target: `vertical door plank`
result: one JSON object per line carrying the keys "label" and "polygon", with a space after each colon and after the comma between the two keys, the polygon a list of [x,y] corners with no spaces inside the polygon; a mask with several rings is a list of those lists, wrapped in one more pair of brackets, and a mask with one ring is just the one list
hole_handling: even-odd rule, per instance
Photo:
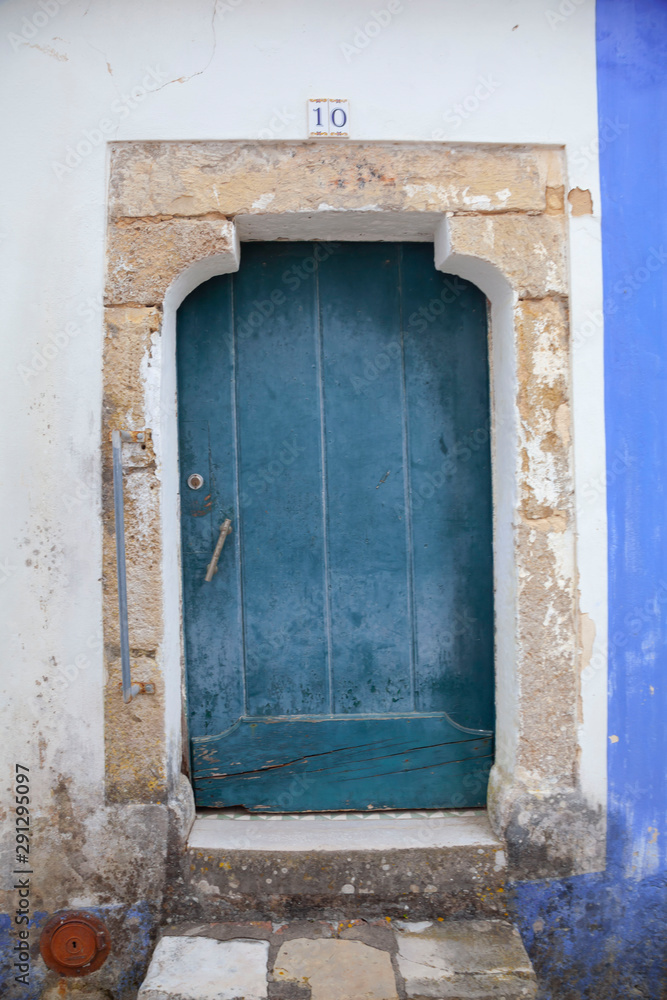
{"label": "vertical door plank", "polygon": [[486,297],[470,283],[434,271],[431,246],[405,243],[402,250],[402,288],[405,323],[404,343],[408,413],[417,650],[418,707],[422,711],[446,710],[462,726],[493,728],[493,596],[491,485]]}
{"label": "vertical door plank", "polygon": [[411,641],[408,608],[408,556],[404,522],[397,519],[395,510],[404,508],[402,381],[400,359],[400,325],[397,274],[397,246],[389,244],[346,245],[320,265],[319,278],[324,364],[324,393],[334,694],[334,712],[402,712],[413,708],[410,672]]}
{"label": "vertical door plank", "polygon": [[[215,578],[208,584],[203,579],[224,517],[231,517],[236,529],[236,480],[234,454],[231,330],[231,277],[222,275],[198,287],[183,303],[178,314],[177,361],[179,405],[179,448],[185,641],[188,670],[188,714],[191,734],[203,736],[229,727],[243,712],[243,655],[240,626],[239,553],[234,533],[227,541]],[[197,472],[205,479],[202,489],[194,491],[187,486],[188,475]]]}
{"label": "vertical door plank", "polygon": [[317,350],[316,282],[308,261],[314,266],[313,249],[310,244],[249,244],[244,247],[241,270],[234,278],[237,385],[237,410],[240,474],[242,560],[248,714],[254,716],[328,712],[327,663],[324,604],[322,482]]}

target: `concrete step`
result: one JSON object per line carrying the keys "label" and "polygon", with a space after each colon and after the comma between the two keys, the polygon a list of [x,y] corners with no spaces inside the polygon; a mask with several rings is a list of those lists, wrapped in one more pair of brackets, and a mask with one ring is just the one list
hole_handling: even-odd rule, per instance
{"label": "concrete step", "polygon": [[146,977],[139,991],[138,1000],[421,1000],[429,997],[444,1000],[526,1000],[537,997],[537,980],[517,930],[507,921],[495,919],[472,920],[394,921],[388,918],[373,920],[352,919],[335,923],[315,920],[278,923],[268,921],[186,925],[166,929],[156,948]]}
{"label": "concrete step", "polygon": [[312,918],[338,920],[345,917],[424,919],[434,917],[505,917],[504,893],[507,871],[504,847],[491,830],[485,810],[478,811],[355,815],[351,814],[313,815],[301,818],[199,815],[190,833],[186,853],[173,858],[164,914],[174,922]]}

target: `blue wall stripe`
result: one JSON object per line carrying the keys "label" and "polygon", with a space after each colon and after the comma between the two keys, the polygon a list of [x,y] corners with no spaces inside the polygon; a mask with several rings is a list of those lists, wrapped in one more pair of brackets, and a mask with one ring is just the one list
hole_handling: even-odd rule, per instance
{"label": "blue wall stripe", "polygon": [[[605,321],[605,387],[609,544],[609,862],[638,875],[665,869],[667,842],[667,301],[665,292],[667,277],[667,6],[663,0],[605,0],[598,5],[598,81],[600,130],[614,137],[600,143]],[[619,456],[624,458],[622,474],[617,474]]]}
{"label": "blue wall stripe", "polygon": [[511,906],[541,983],[540,1000],[614,1000],[634,996],[655,999],[667,996],[667,479],[667,31],[666,0],[599,0],[597,7],[597,47],[604,301],[604,352],[607,467],[609,619],[609,717],[607,870],[601,873],[515,886]]}

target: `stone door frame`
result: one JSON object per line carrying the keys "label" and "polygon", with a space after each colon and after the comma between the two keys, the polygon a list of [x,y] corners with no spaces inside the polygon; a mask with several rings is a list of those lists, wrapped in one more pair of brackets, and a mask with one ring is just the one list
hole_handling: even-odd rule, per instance
{"label": "stone door frame", "polygon": [[[564,156],[561,148],[451,146],[440,143],[202,142],[115,143],[111,146],[105,306],[103,461],[106,798],[110,803],[167,802],[177,794],[182,767],[184,682],[181,620],[175,348],[176,309],[188,293],[208,277],[238,270],[244,239],[433,241],[436,268],[475,282],[490,301],[491,442],[493,470],[497,751],[489,788],[489,816],[495,832],[506,840],[511,868],[528,878],[600,869],[604,863],[604,816],[585,802],[578,776],[581,659],[575,541],[575,508],[570,396],[572,383],[568,315],[567,227],[564,206]],[[119,690],[120,668],[111,475],[110,431],[152,429],[147,443],[126,446],[126,528],[133,679],[154,682],[157,691],[125,705]]]}

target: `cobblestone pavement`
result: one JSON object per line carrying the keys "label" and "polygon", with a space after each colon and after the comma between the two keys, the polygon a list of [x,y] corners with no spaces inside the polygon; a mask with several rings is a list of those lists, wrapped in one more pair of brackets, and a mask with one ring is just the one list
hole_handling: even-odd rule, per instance
{"label": "cobblestone pavement", "polygon": [[517,931],[508,922],[499,920],[440,920],[417,922],[385,920],[314,921],[223,923],[186,925],[165,929],[139,993],[139,1000],[361,1000],[416,1000],[422,998],[489,1000],[527,1000],[537,995],[535,976]]}

